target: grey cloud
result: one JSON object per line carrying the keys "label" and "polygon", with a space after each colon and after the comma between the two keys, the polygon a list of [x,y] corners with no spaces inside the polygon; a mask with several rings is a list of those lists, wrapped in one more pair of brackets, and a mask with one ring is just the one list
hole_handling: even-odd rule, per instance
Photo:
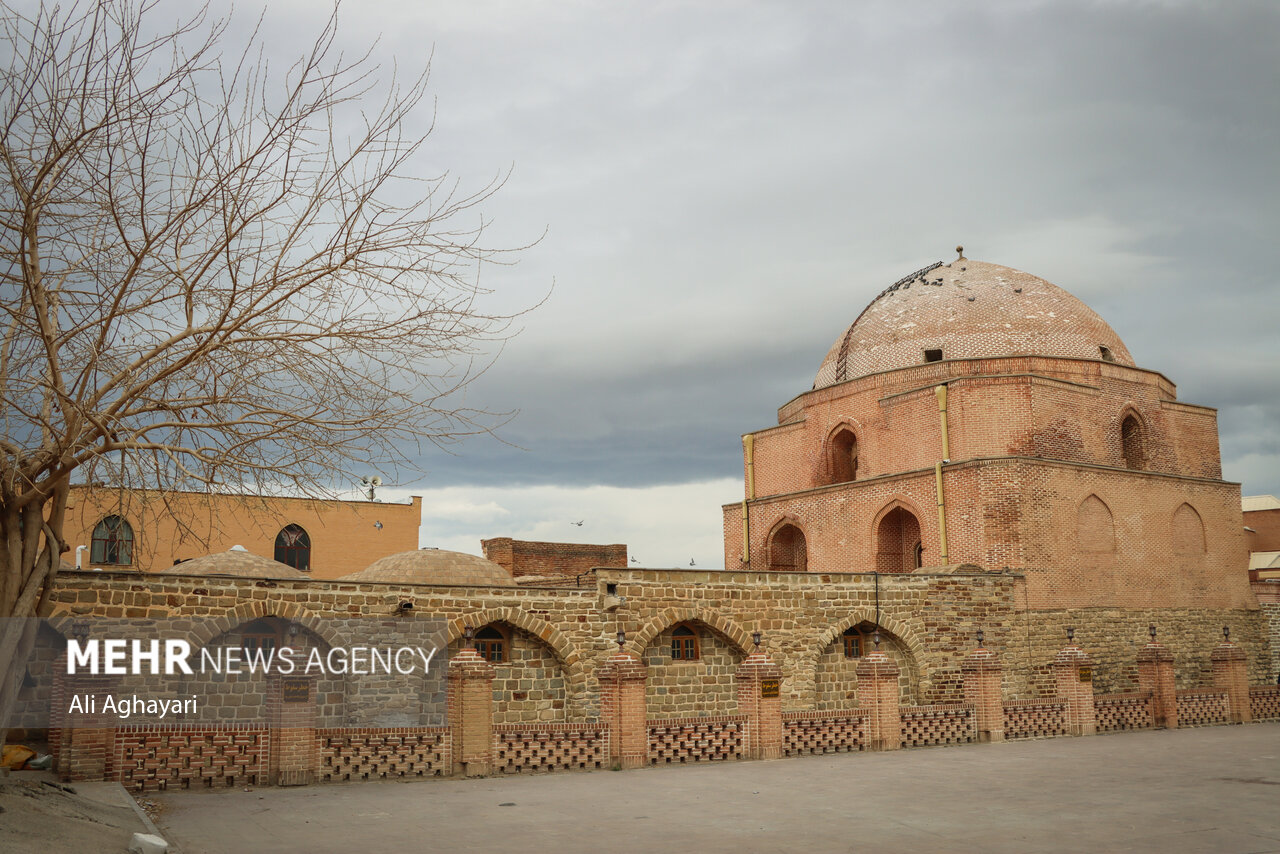
{"label": "grey cloud", "polygon": [[1280,157],[1280,11],[1273,3],[811,3],[681,4],[412,5],[371,2],[348,34],[354,41],[380,29],[388,57],[419,60],[434,43],[438,123],[424,163],[476,181],[514,163],[512,180],[485,210],[496,219],[491,238],[515,244],[549,232],[516,266],[483,272],[500,305],[525,306],[555,280],[555,290],[467,400],[522,413],[503,433],[527,452],[483,440],[466,443],[456,458],[427,457],[428,483],[606,483],[632,486],[740,474],[738,434],[773,423],[776,406],[806,389],[831,340],[885,284],[965,243],[972,256],[1041,274],[1091,303],[1124,338],[1140,362],[1177,382],[1181,400],[1218,407],[1225,464],[1250,492],[1280,492],[1276,364]]}

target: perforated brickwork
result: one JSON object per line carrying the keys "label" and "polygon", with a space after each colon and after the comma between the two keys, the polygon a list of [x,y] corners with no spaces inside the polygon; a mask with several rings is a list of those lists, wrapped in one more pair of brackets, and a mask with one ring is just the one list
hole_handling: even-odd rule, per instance
{"label": "perforated brickwork", "polygon": [[494,727],[494,770],[509,773],[567,770],[591,770],[603,767],[607,746],[607,726],[600,724],[562,724],[538,726],[518,725],[498,725]]}
{"label": "perforated brickwork", "polygon": [[655,721],[649,721],[649,760],[652,765],[741,759],[744,755],[746,720],[744,716],[714,718]]}
{"label": "perforated brickwork", "polygon": [[1151,695],[1145,692],[1132,692],[1128,693],[1095,696],[1094,700],[1098,733],[1149,728],[1152,726],[1150,705]]}
{"label": "perforated brickwork", "polygon": [[1067,703],[1063,701],[1028,700],[1007,702],[1004,704],[1005,714],[1005,739],[1054,737],[1067,734],[1066,714]]}
{"label": "perforated brickwork", "polygon": [[451,738],[448,728],[417,728],[412,729],[358,730],[319,730],[316,739],[319,763],[318,780],[327,782],[448,775],[451,769]]}
{"label": "perforated brickwork", "polygon": [[167,730],[159,728],[121,728],[116,732],[114,765],[118,780],[129,790],[149,791],[179,788],[249,785],[265,782],[269,749],[269,734],[265,728],[242,729],[232,728]]}
{"label": "perforated brickwork", "polygon": [[1228,696],[1225,691],[1187,690],[1177,692],[1178,727],[1209,725],[1226,722],[1229,718]]}
{"label": "perforated brickwork", "polygon": [[1280,719],[1280,686],[1272,687],[1256,687],[1250,689],[1250,703],[1253,720],[1275,720]]}
{"label": "perforated brickwork", "polygon": [[974,740],[974,710],[971,706],[959,704],[905,707],[901,710],[902,726],[902,745],[907,747],[969,743]]}
{"label": "perforated brickwork", "polygon": [[790,756],[860,751],[864,749],[862,723],[862,717],[858,712],[851,711],[818,715],[802,712],[783,713],[783,754]]}

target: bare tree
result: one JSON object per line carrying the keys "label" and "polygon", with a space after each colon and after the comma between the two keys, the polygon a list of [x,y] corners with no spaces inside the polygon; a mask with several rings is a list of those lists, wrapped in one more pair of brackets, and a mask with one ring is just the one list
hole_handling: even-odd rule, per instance
{"label": "bare tree", "polygon": [[[492,425],[485,414],[450,403],[476,373],[476,356],[506,333],[511,317],[482,310],[477,267],[498,254],[480,244],[483,221],[475,208],[501,185],[500,177],[467,194],[448,175],[424,178],[412,171],[426,137],[406,134],[408,116],[424,105],[426,74],[405,85],[380,80],[368,54],[353,61],[335,49],[336,18],[331,17],[310,49],[283,76],[269,73],[258,36],[228,60],[219,48],[228,27],[202,10],[173,27],[154,33],[155,3],[101,0],[26,13],[0,5],[0,50],[5,54],[0,99],[0,388],[5,406],[0,469],[0,618],[40,614],[64,550],[63,521],[72,474],[106,464],[114,481],[126,470],[149,486],[266,491],[286,489],[313,495],[354,462],[394,467],[422,442],[443,443]],[[10,672],[20,641],[12,630],[0,640],[0,662]],[[11,701],[20,673],[9,672],[0,690],[0,720]]]}

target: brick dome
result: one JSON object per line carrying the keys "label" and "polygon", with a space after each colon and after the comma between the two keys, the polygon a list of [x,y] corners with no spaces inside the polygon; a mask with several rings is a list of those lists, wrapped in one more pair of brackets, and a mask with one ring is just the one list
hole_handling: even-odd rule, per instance
{"label": "brick dome", "polygon": [[515,586],[516,580],[499,564],[474,555],[438,549],[420,549],[387,556],[376,561],[364,570],[342,577],[343,581],[438,585]]}
{"label": "brick dome", "polygon": [[1111,361],[1133,367],[1133,358],[1114,330],[1094,311],[1066,291],[1038,277],[999,265],[962,258],[947,264],[939,262],[897,282],[879,295],[833,344],[815,378],[814,389],[875,373],[913,366],[928,361],[1018,355],[1037,355]]}
{"label": "brick dome", "polygon": [[173,566],[171,571],[181,574],[210,575],[220,575],[255,578],[292,579],[303,579],[311,577],[290,566],[265,557],[259,556],[239,548],[224,552],[212,554],[184,561]]}

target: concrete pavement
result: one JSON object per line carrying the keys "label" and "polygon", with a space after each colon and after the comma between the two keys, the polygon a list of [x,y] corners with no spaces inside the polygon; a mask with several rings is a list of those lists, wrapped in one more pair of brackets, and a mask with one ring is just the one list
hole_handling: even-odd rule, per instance
{"label": "concrete pavement", "polygon": [[479,779],[317,785],[303,788],[175,792],[149,797],[161,804],[160,831],[185,854],[383,851],[497,852],[753,852],[1162,852],[1232,854],[1280,853],[1280,722],[1169,731],[1148,731],[1101,736],[709,765]]}

